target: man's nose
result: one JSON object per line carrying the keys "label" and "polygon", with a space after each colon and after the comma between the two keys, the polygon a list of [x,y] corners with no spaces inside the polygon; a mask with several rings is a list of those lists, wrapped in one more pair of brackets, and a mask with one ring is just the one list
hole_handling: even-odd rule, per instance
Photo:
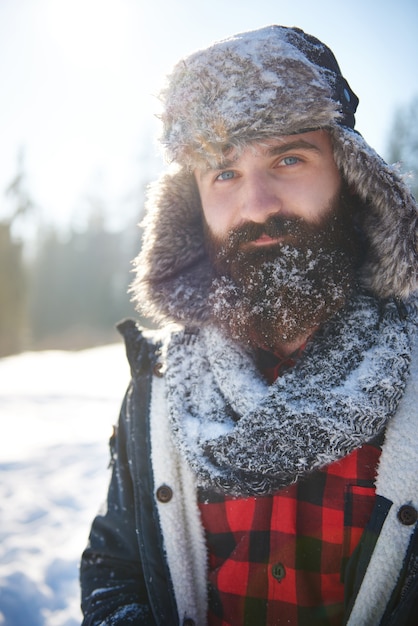
{"label": "man's nose", "polygon": [[269,180],[268,176],[258,174],[248,178],[241,191],[242,193],[240,205],[240,217],[243,222],[250,222],[263,223],[271,216],[281,212],[282,205],[279,192],[277,185],[273,185],[273,181]]}

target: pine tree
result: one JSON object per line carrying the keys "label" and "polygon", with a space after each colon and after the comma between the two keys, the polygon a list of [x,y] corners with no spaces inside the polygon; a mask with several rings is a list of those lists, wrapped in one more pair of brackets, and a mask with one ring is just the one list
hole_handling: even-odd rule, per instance
{"label": "pine tree", "polygon": [[19,154],[17,174],[7,189],[4,204],[8,201],[10,206],[6,216],[0,220],[0,357],[20,351],[24,345],[25,335],[27,328],[27,299],[26,295],[27,287],[26,273],[24,264],[23,245],[15,233],[15,225],[33,211],[34,205],[26,189],[26,184],[23,166],[23,154]]}

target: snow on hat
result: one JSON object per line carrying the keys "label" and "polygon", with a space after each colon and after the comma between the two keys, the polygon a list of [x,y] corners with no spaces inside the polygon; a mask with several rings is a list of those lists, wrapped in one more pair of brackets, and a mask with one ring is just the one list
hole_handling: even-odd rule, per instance
{"label": "snow on hat", "polygon": [[298,29],[279,26],[271,26],[222,41],[179,62],[169,77],[169,82],[161,94],[164,110],[161,116],[164,128],[161,139],[169,159],[194,167],[200,159],[207,160],[230,147],[276,135],[287,135],[313,128],[322,128],[334,122],[353,128],[358,99],[342,75],[332,51],[317,39]]}
{"label": "snow on hat", "polygon": [[330,132],[335,161],[348,188],[358,196],[364,206],[363,226],[367,244],[366,259],[362,268],[362,283],[380,298],[396,297],[406,299],[418,290],[418,212],[415,200],[397,169],[386,164],[354,129],[354,117],[358,100],[341,73],[334,55],[323,43],[295,28],[270,26],[219,42],[180,61],[173,70],[161,95],[163,110],[161,116],[163,130],[161,139],[169,160],[177,164],[175,169],[166,173],[150,189],[144,225],[143,245],[137,260],[137,273],[133,291],[140,310],[160,321],[173,320],[182,323],[204,322],[207,315],[207,299],[211,278],[211,267],[205,252],[200,199],[192,171],[201,161],[219,163],[219,157],[227,150],[268,138],[322,128]]}

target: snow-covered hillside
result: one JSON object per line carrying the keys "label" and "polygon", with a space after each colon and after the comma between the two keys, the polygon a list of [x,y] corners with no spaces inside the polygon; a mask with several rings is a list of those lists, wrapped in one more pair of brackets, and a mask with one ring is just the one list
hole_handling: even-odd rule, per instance
{"label": "snow-covered hillside", "polygon": [[107,468],[109,460],[107,442],[129,379],[129,372],[122,343],[75,353],[54,351],[24,354],[0,360],[0,626],[79,626],[81,619],[79,604],[78,565],[81,552],[86,543],[91,521],[105,497],[109,474]]}

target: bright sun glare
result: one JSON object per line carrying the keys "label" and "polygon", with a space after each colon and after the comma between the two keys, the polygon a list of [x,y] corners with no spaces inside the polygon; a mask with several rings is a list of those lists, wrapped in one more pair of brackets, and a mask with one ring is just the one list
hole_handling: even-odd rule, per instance
{"label": "bright sun glare", "polygon": [[46,14],[49,32],[65,56],[70,58],[72,63],[87,69],[97,69],[103,67],[115,66],[119,61],[123,51],[123,44],[129,24],[129,16],[125,2],[116,0],[59,0],[47,0]]}

